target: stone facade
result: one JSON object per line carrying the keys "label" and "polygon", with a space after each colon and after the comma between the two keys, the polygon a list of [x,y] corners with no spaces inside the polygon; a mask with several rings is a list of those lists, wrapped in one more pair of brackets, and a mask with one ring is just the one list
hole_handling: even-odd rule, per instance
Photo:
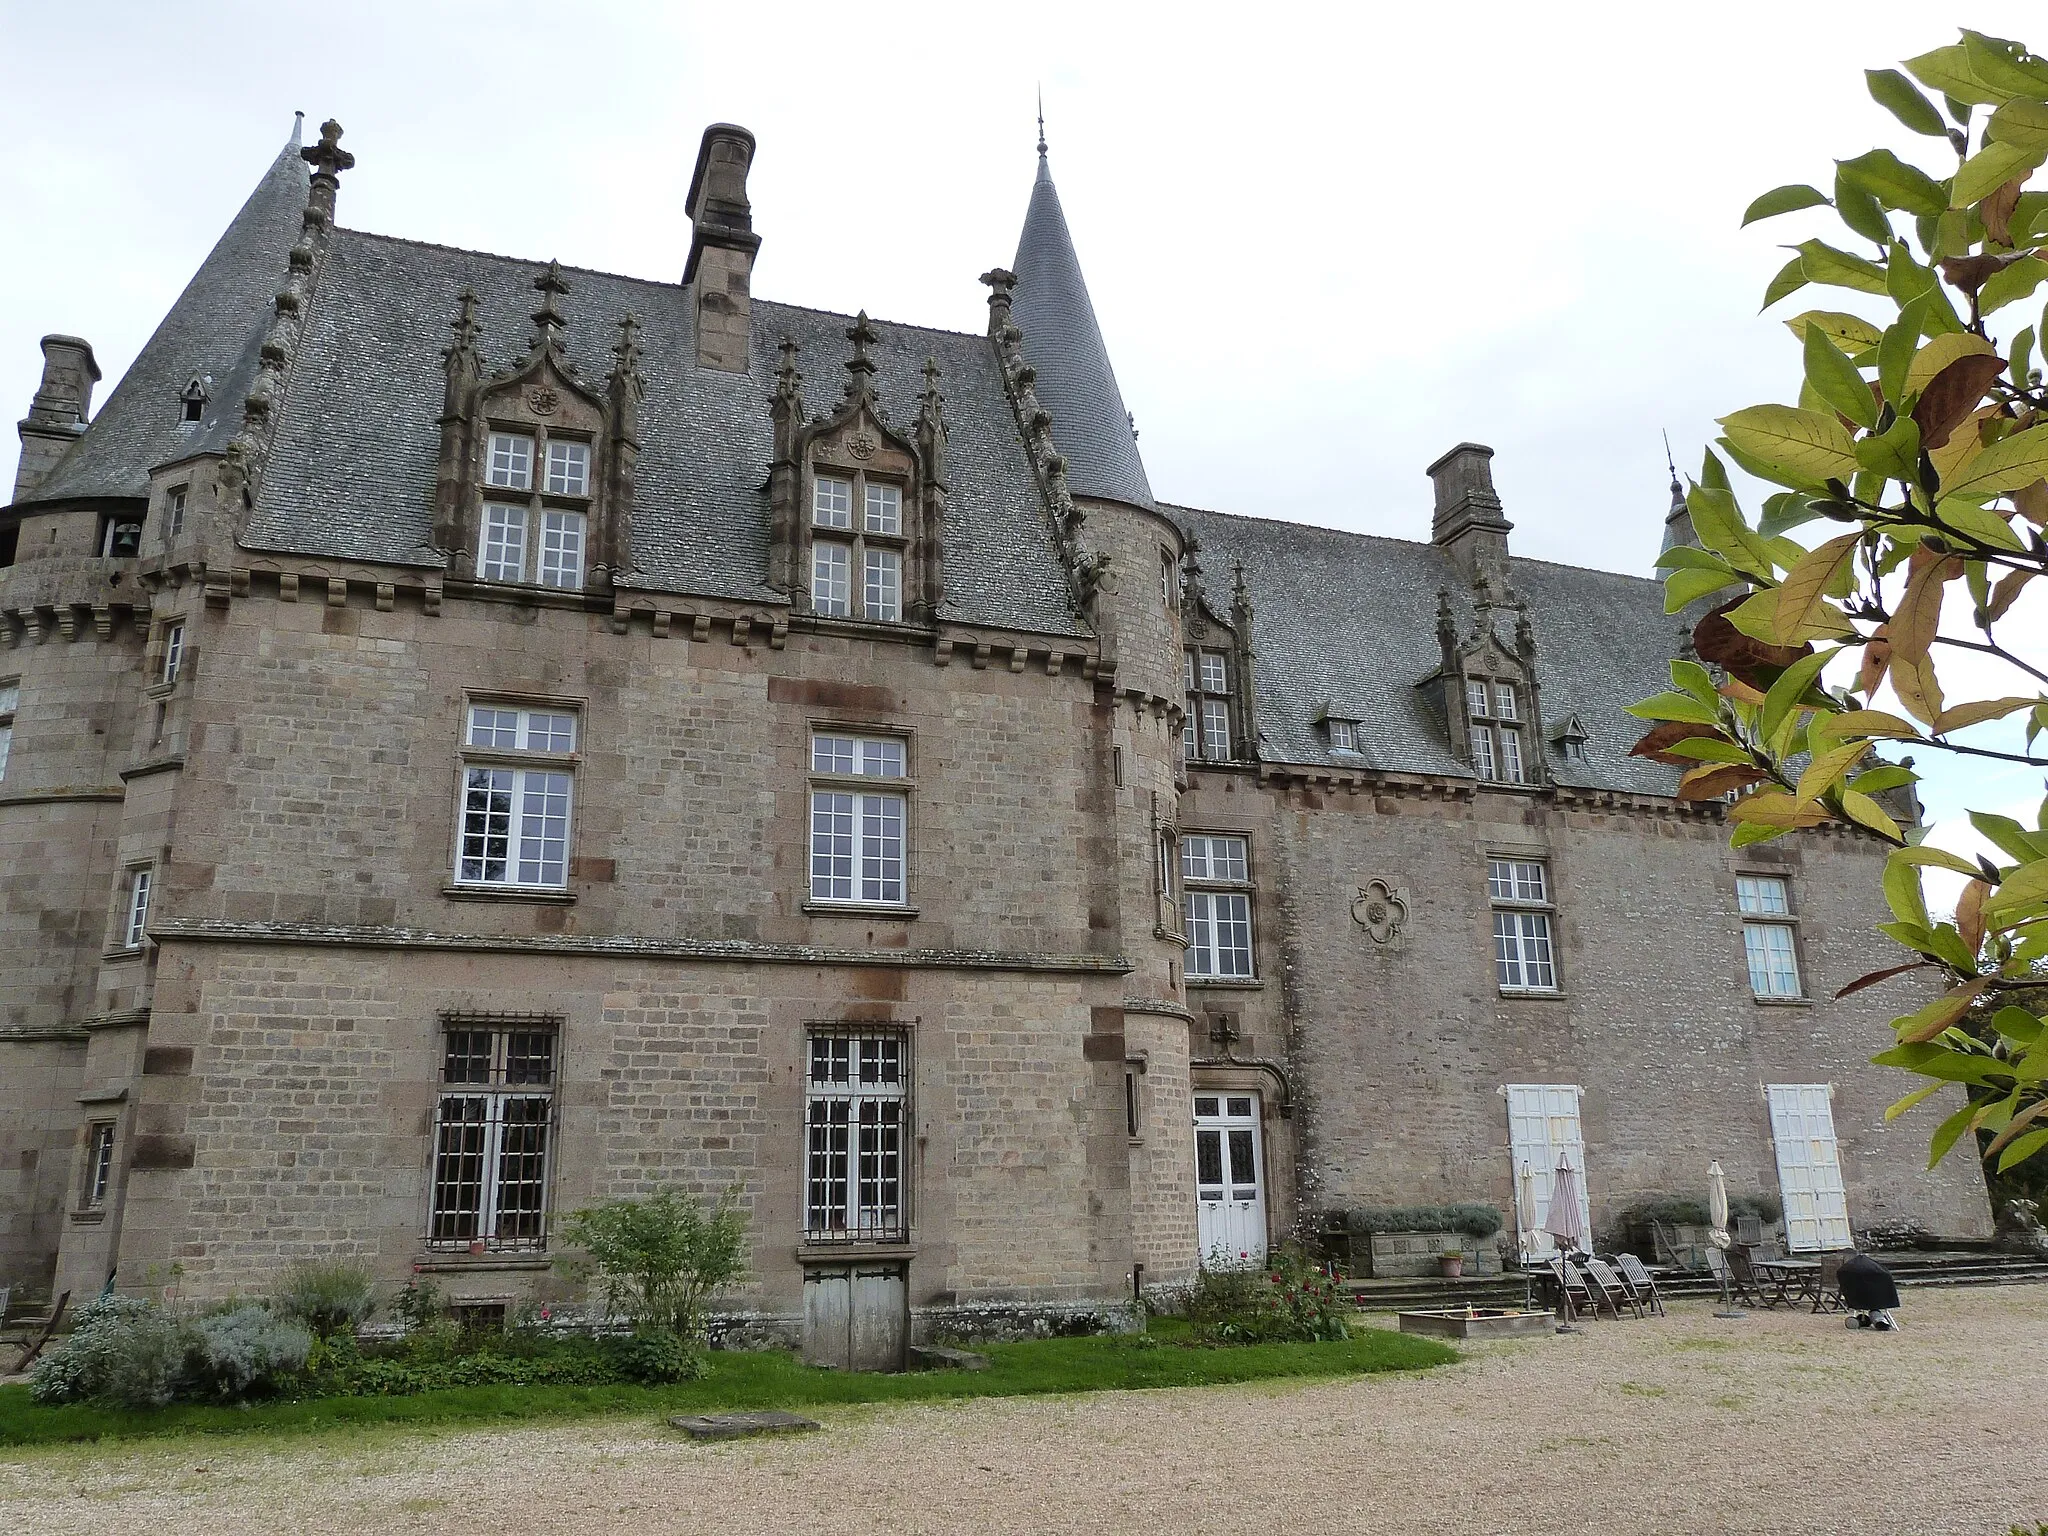
{"label": "stone facade", "polygon": [[[1694,1190],[1716,1156],[1738,1192],[1776,1186],[1767,1083],[1830,1083],[1851,1220],[1987,1232],[1982,1183],[1966,1164],[1924,1175],[1918,1128],[1882,1125],[1895,1080],[1868,1065],[1895,999],[1831,993],[1885,962],[1872,844],[1832,832],[1733,855],[1717,809],[1675,802],[1667,774],[1614,755],[1628,702],[1677,643],[1652,583],[1599,576],[1599,602],[1543,596],[1576,574],[1513,562],[1481,448],[1454,451],[1457,515],[1425,546],[1321,536],[1349,576],[1324,581],[1283,546],[1303,531],[1154,503],[1121,411],[1054,421],[1042,404],[1116,393],[1087,299],[1047,294],[1032,274],[1077,272],[1044,163],[1014,275],[992,271],[988,339],[821,317],[752,296],[751,134],[712,129],[692,194],[697,243],[681,288],[407,246],[333,228],[338,129],[286,151],[142,357],[89,425],[91,349],[60,336],[29,420],[0,587],[0,688],[18,686],[0,829],[0,1282],[226,1295],[315,1256],[363,1261],[388,1285],[428,1272],[462,1302],[566,1299],[559,1219],[587,1202],[674,1186],[743,1204],[754,1249],[742,1333],[795,1338],[818,1313],[814,1283],[851,1265],[894,1276],[916,1334],[1119,1325],[1134,1284],[1184,1284],[1202,1246],[1195,1104],[1201,1094],[1256,1101],[1266,1240],[1348,1205],[1517,1200],[1503,1085],[1576,1085],[1596,1225],[1640,1195]],[[468,1029],[543,1033],[552,1051],[538,1226],[454,1241],[434,1227],[453,1034]],[[900,1228],[861,1242],[816,1227],[809,1040],[884,1035],[904,1050]],[[464,876],[466,786],[478,765],[519,763],[465,735],[476,707],[554,711],[576,722],[562,874],[514,888]],[[901,899],[821,899],[811,865],[818,733],[899,742],[906,859]],[[534,485],[533,513],[589,514],[586,574],[567,584],[493,576],[479,552],[491,432],[593,444],[600,490]],[[900,551],[897,586],[837,612],[814,562],[811,499],[822,475],[904,486],[907,527],[866,524],[865,547]],[[1193,977],[1180,850],[1209,834],[1245,839],[1253,943],[1249,975]],[[1545,863],[1559,984],[1539,997],[1497,985],[1487,858]],[[1789,883],[1805,998],[1769,1004],[1750,995],[1734,878],[1760,872]],[[1486,783],[1456,701],[1475,667],[1527,688],[1529,778]],[[1230,658],[1228,747],[1184,757],[1191,647]],[[345,317],[431,292],[446,310],[396,309],[380,363],[356,347]],[[1394,640],[1338,644],[1314,605],[1340,596]],[[525,354],[503,318],[539,288]],[[1360,750],[1334,747],[1333,720],[1358,723]],[[1545,730],[1569,716],[1598,751]],[[845,404],[814,402],[843,365]]]}

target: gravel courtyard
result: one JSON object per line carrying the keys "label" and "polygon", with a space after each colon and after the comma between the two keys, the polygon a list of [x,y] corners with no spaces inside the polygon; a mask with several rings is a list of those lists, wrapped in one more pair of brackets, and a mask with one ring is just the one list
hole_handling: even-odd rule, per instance
{"label": "gravel courtyard", "polygon": [[1852,1533],[1862,1536],[2003,1536],[2014,1522],[2048,1519],[2048,1457],[2039,1438],[2037,1364],[2048,1352],[2048,1287],[1910,1292],[1897,1335],[1846,1331],[1841,1318],[1778,1312],[1719,1322],[1704,1303],[1682,1303],[1668,1319],[1585,1325],[1582,1334],[1475,1348],[1464,1363],[1414,1377],[827,1411],[824,1434],[773,1442],[696,1447],[643,1419],[584,1421],[542,1428],[426,1434],[389,1430],[256,1440],[206,1438],[8,1453],[0,1458],[0,1531],[42,1533],[323,1533],[628,1532],[1098,1532],[1593,1533]]}

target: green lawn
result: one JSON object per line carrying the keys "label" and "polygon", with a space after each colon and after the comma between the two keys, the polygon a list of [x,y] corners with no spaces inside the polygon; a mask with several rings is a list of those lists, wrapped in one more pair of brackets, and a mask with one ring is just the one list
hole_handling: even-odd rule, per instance
{"label": "green lawn", "polygon": [[803,1367],[793,1356],[778,1352],[715,1352],[707,1378],[670,1387],[497,1386],[453,1389],[402,1397],[331,1398],[230,1408],[186,1406],[139,1414],[81,1405],[39,1407],[21,1386],[0,1387],[0,1447],[192,1433],[296,1432],[385,1422],[441,1426],[603,1414],[693,1412],[1211,1385],[1290,1377],[1328,1377],[1432,1367],[1458,1358],[1456,1351],[1440,1342],[1364,1327],[1344,1342],[1212,1348],[1185,1347],[1183,1329],[1169,1322],[1155,1322],[1151,1336],[1056,1339],[986,1346],[992,1365],[982,1372],[948,1371],[885,1375],[849,1374]]}

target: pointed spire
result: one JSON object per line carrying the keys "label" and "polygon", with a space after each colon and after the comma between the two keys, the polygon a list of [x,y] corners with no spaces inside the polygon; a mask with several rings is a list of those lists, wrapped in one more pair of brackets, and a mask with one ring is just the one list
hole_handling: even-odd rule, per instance
{"label": "pointed spire", "polygon": [[777,372],[772,412],[778,424],[788,419],[800,425],[805,420],[805,407],[801,389],[803,377],[797,366],[800,348],[793,340],[785,336],[779,345],[781,362]]}
{"label": "pointed spire", "polygon": [[294,125],[288,141],[288,147],[298,148],[302,146],[303,128],[305,113],[301,110],[294,112]]}
{"label": "pointed spire", "polygon": [[1041,161],[1046,157],[1048,148],[1045,136],[1045,121],[1043,109],[1042,85],[1038,88],[1037,99],[1037,119],[1038,131],[1036,148]]}
{"label": "pointed spire", "polygon": [[1670,478],[1670,499],[1665,517],[1665,527],[1659,554],[1679,546],[1697,546],[1699,541],[1692,522],[1684,488],[1672,455],[1667,432],[1665,442]]}
{"label": "pointed spire", "polygon": [[530,345],[533,352],[545,349],[560,353],[565,349],[563,334],[565,322],[557,301],[569,291],[569,285],[563,276],[558,262],[551,259],[547,267],[531,286],[543,295],[542,306],[531,315],[537,329]]}
{"label": "pointed spire", "polygon": [[1151,508],[1154,502],[1128,414],[1121,396],[1043,149],[1013,267],[1015,295],[1002,304],[1005,285],[991,296],[992,321],[1011,322],[1020,330],[1022,355],[1036,370],[1037,397],[1053,419],[1055,440],[1067,463],[1073,493]]}
{"label": "pointed spire", "polygon": [[849,376],[844,392],[847,402],[873,398],[872,380],[877,366],[868,355],[868,347],[880,339],[864,309],[858,313],[855,324],[844,333],[854,346],[853,354],[844,365]]}
{"label": "pointed spire", "polygon": [[481,328],[476,316],[477,298],[472,289],[465,285],[458,298],[458,315],[449,325],[455,336],[454,343],[444,351],[444,371],[446,380],[443,419],[454,419],[467,411],[470,387],[481,377],[482,365],[474,342]]}

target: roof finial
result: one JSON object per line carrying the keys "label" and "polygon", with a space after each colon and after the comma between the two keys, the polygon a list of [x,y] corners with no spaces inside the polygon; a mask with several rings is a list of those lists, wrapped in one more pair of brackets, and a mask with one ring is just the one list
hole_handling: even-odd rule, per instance
{"label": "roof finial", "polygon": [[1670,474],[1670,489],[1672,498],[1670,511],[1674,514],[1686,510],[1684,492],[1672,453],[1667,430],[1662,433],[1667,453],[1667,463]]}
{"label": "roof finial", "polygon": [[1037,150],[1039,156],[1044,157],[1047,153],[1047,145],[1044,129],[1043,94],[1042,84],[1038,87],[1037,96],[1038,105],[1037,118],[1038,129]]}

